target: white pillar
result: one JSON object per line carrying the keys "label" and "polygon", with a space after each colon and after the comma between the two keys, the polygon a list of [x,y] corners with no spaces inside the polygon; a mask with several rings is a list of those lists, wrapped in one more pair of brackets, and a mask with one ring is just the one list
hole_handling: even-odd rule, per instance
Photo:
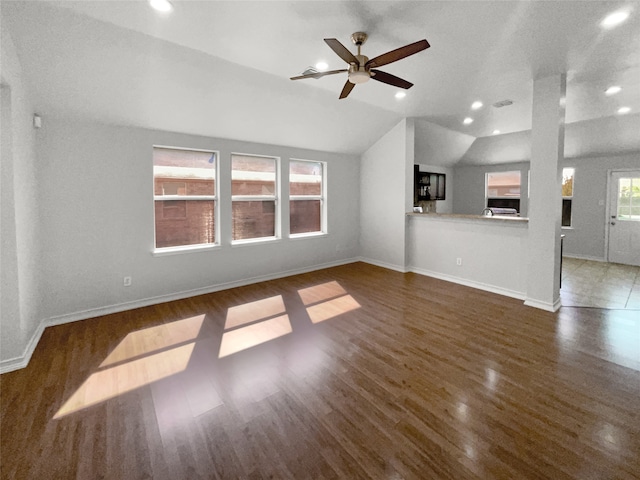
{"label": "white pillar", "polygon": [[564,157],[564,135],[565,113],[566,74],[559,74],[533,81],[532,134],[530,176],[530,195],[529,202],[527,292],[525,304],[550,311],[556,311],[560,306],[559,290],[560,268],[560,246],[562,198],[561,191],[561,161]]}

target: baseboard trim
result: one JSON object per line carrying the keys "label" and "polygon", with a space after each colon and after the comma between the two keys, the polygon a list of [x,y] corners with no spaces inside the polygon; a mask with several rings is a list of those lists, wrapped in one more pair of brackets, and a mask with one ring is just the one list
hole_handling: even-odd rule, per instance
{"label": "baseboard trim", "polygon": [[44,331],[47,325],[46,319],[43,319],[38,325],[35,331],[31,337],[21,356],[0,361],[0,374],[6,373],[24,368],[27,366]]}
{"label": "baseboard trim", "polygon": [[606,263],[608,261],[603,257],[596,257],[585,255],[579,255],[569,254],[563,253],[563,257],[582,260],[588,260],[593,261],[602,262]]}
{"label": "baseboard trim", "polygon": [[544,310],[552,313],[558,311],[561,306],[561,302],[560,297],[552,303],[542,301],[528,298],[524,303],[525,305]]}
{"label": "baseboard trim", "polygon": [[493,293],[521,300],[526,299],[526,293],[508,289],[489,284],[466,279],[445,274],[416,267],[410,267],[411,272],[466,286]]}
{"label": "baseboard trim", "polygon": [[359,261],[373,265],[392,270],[397,271],[401,273],[406,273],[410,271],[405,267],[384,262],[365,257],[359,257],[358,260]]}
{"label": "baseboard trim", "polygon": [[59,325],[74,322],[148,306],[192,297],[252,284],[315,271],[319,270],[359,262],[360,258],[349,258],[341,260],[294,269],[225,283],[217,284],[201,288],[147,298],[134,301],[79,311],[67,314],[51,317],[40,322],[38,328],[31,338],[22,356],[0,361],[0,374],[20,369],[27,366],[36,347],[46,327]]}

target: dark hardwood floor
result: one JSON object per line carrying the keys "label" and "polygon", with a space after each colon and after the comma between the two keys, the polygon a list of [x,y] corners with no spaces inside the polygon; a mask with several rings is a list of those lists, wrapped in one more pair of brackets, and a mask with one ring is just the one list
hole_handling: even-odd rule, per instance
{"label": "dark hardwood floor", "polygon": [[187,479],[210,478],[470,479],[477,478],[534,479],[640,479],[640,316],[637,311],[565,308],[554,314],[524,306],[520,301],[413,274],[403,274],[361,263],[348,265],[46,329],[27,369],[1,375],[1,478],[6,479]]}

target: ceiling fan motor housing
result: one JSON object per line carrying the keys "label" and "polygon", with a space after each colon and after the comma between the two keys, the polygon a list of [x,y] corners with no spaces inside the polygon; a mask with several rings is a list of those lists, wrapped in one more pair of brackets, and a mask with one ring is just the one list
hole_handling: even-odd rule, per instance
{"label": "ceiling fan motor housing", "polygon": [[365,67],[366,62],[368,61],[368,57],[361,55],[354,55],[358,61],[358,65],[352,63],[350,66],[348,76],[350,82],[356,84],[365,83],[370,79],[371,75],[369,71]]}

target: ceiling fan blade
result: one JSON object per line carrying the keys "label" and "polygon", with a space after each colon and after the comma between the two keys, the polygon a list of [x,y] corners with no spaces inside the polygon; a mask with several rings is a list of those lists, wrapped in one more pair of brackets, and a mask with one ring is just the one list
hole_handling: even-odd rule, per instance
{"label": "ceiling fan blade", "polygon": [[320,78],[327,75],[331,75],[339,73],[347,72],[349,70],[345,69],[340,69],[342,70],[336,70],[320,72],[300,75],[300,76],[291,77],[290,79],[293,80],[305,79],[310,78]]}
{"label": "ceiling fan blade", "polygon": [[348,80],[347,80],[339,97],[339,99],[342,99],[347,97],[355,86],[356,85],[352,83]]}
{"label": "ceiling fan blade", "polygon": [[378,70],[371,69],[370,71],[372,74],[371,78],[378,81],[404,89],[410,89],[413,85],[412,83],[391,74]]}
{"label": "ceiling fan blade", "polygon": [[368,60],[365,66],[369,68],[374,67],[379,67],[399,60],[424,50],[430,46],[426,39],[404,46]]}
{"label": "ceiling fan blade", "polygon": [[325,43],[341,58],[348,64],[355,63],[357,66],[359,63],[356,57],[340,42],[334,38],[324,39]]}

